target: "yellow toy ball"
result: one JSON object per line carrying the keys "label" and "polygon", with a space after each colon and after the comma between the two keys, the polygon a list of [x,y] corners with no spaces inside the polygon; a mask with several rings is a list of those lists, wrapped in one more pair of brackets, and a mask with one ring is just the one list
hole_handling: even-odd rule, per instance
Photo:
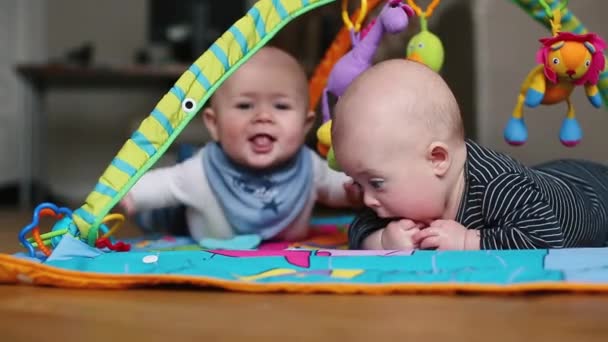
{"label": "yellow toy ball", "polygon": [[328,121],[322,124],[317,130],[317,138],[320,143],[324,145],[329,146],[331,145],[331,128],[332,120],[328,120]]}
{"label": "yellow toy ball", "polygon": [[427,30],[424,30],[412,37],[407,46],[406,53],[407,59],[419,62],[426,65],[436,72],[440,71],[444,61],[444,47],[439,37]]}
{"label": "yellow toy ball", "polygon": [[320,126],[317,130],[317,149],[321,156],[326,157],[331,146],[331,119]]}
{"label": "yellow toy ball", "polygon": [[337,171],[341,171],[335,159],[333,148],[331,145],[331,127],[332,121],[330,120],[320,126],[317,131],[317,138],[318,140],[317,145],[317,149],[322,156],[326,158],[329,167]]}

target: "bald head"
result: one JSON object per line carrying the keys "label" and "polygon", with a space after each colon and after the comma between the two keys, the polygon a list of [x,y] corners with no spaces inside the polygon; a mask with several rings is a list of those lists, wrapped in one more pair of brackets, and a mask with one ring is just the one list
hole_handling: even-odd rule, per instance
{"label": "bald head", "polygon": [[[218,88],[211,100],[211,104],[213,105],[215,97],[221,96],[234,83],[242,82],[243,77],[247,78],[255,71],[263,71],[262,73],[266,75],[271,75],[273,71],[280,73],[292,79],[297,88],[299,93],[306,97],[305,103],[308,103],[308,85],[306,73],[298,61],[293,56],[278,48],[268,46],[262,48],[257,52],[247,61],[229,78]],[[259,80],[261,87],[270,80]]]}
{"label": "bald head", "polygon": [[400,59],[395,59],[378,63],[359,76],[349,87],[345,93],[338,101],[332,126],[332,141],[347,136],[359,137],[365,135],[372,137],[390,137],[391,133],[404,138],[409,137],[419,140],[448,140],[463,141],[464,132],[460,112],[455,97],[441,76],[429,68],[419,63]]}
{"label": "bald head", "polygon": [[299,77],[299,79],[305,83],[307,83],[306,74],[299,62],[291,55],[282,49],[270,46],[267,46],[262,48],[251,57],[243,66],[244,67],[260,66],[265,67],[280,67],[294,73],[294,75]]}

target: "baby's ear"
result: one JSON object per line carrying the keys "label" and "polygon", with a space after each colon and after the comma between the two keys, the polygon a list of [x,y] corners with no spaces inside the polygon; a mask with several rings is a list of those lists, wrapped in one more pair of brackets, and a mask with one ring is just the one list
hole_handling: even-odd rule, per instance
{"label": "baby's ear", "polygon": [[441,142],[432,142],[429,146],[427,158],[431,164],[433,172],[436,176],[441,177],[445,175],[449,169],[451,163],[451,159],[450,152],[448,147],[445,143]]}
{"label": "baby's ear", "polygon": [[308,132],[312,127],[315,121],[316,114],[315,112],[311,110],[306,113],[305,120],[304,124],[305,132]]}
{"label": "baby's ear", "polygon": [[217,123],[217,114],[213,108],[212,107],[208,107],[203,110],[203,120],[206,127],[214,141],[218,141],[219,140]]}

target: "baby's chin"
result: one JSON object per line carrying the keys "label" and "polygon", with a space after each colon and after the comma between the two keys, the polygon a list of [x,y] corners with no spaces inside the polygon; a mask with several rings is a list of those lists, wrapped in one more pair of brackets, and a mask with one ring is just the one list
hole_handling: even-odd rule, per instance
{"label": "baby's chin", "polygon": [[421,218],[410,218],[410,220],[419,225],[422,227],[428,227],[434,220],[435,219]]}
{"label": "baby's chin", "polygon": [[256,160],[250,160],[244,165],[250,169],[257,170],[268,170],[273,168],[276,167],[277,163],[276,161]]}
{"label": "baby's chin", "polygon": [[249,152],[244,159],[242,164],[247,167],[251,169],[260,170],[267,170],[272,169],[281,165],[284,163],[286,158],[281,158],[280,154],[276,151],[272,151],[272,152],[260,154],[261,153],[253,153]]}
{"label": "baby's chin", "polygon": [[421,225],[423,227],[429,227],[434,220],[435,219],[423,219],[419,220],[413,220],[415,223]]}
{"label": "baby's chin", "polygon": [[243,146],[238,151],[238,156],[232,155],[232,159],[238,162],[240,165],[250,169],[268,171],[275,168],[279,168],[292,159],[299,151],[290,149],[284,145],[280,144],[275,141],[269,149],[260,149],[256,148],[251,144],[247,144]]}
{"label": "baby's chin", "polygon": [[391,215],[391,213],[377,212],[376,213],[378,217],[383,219],[400,220],[410,220],[417,224],[419,224],[423,227],[428,227],[434,220],[435,219],[421,218],[417,218],[405,217],[398,215]]}

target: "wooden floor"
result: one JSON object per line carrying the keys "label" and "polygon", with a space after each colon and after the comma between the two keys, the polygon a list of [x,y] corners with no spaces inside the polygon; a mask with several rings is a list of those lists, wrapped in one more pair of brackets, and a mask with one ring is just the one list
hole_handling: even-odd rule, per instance
{"label": "wooden floor", "polygon": [[[0,341],[162,341],[196,341],[255,340],[266,341],[287,339],[301,341],[331,340],[336,341],[514,341],[608,341],[608,296],[557,295],[513,296],[438,296],[420,295],[398,296],[367,296],[258,294],[254,295],[201,290],[167,289],[117,291],[71,290],[22,286],[0,286]],[[0,252],[11,253],[19,250],[16,238],[18,229],[27,223],[28,215],[0,210]]]}

